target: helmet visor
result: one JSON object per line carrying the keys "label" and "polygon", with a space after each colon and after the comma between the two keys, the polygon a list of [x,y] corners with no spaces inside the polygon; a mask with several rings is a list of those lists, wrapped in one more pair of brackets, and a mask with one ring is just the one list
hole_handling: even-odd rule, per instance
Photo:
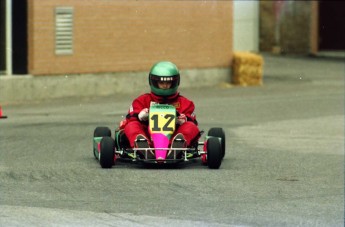
{"label": "helmet visor", "polygon": [[158,83],[159,82],[171,82],[171,84],[170,88],[174,88],[178,86],[179,82],[179,75],[169,76],[159,76],[151,74],[150,75],[150,81],[152,85],[156,88],[159,88]]}

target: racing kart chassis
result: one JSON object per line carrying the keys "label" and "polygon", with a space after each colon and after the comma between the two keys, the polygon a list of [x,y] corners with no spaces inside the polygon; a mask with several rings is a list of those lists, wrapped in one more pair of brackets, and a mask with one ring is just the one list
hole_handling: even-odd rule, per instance
{"label": "racing kart chassis", "polygon": [[108,127],[97,127],[94,132],[93,143],[93,153],[95,158],[99,161],[102,168],[110,168],[118,161],[127,161],[159,164],[170,163],[188,162],[191,159],[201,158],[202,163],[213,169],[218,169],[220,166],[225,154],[225,135],[222,128],[211,128],[205,138],[204,142],[200,142],[199,139],[203,133],[203,131],[194,139],[189,147],[169,147],[170,141],[175,131],[176,123],[176,115],[178,114],[174,106],[163,104],[157,104],[150,107],[148,121],[148,129],[153,146],[149,148],[134,148],[130,147],[129,142],[122,129],[115,130],[113,139],[111,131]]}
{"label": "racing kart chassis", "polygon": [[[120,137],[124,137],[121,131],[114,131],[115,139],[112,138],[110,129],[106,127],[97,127],[94,132],[93,145],[93,153],[95,158],[99,161],[102,168],[111,168],[119,161],[138,163],[161,164],[170,164],[174,163],[187,162],[193,159],[201,159],[201,163],[212,169],[218,169],[220,166],[225,154],[225,135],[222,128],[211,128],[205,138],[204,142],[196,141],[193,146],[185,148],[131,148],[119,143]],[[163,150],[167,152],[172,152],[172,158],[167,158],[163,159],[159,158],[150,158],[149,152],[153,153],[157,150]]]}

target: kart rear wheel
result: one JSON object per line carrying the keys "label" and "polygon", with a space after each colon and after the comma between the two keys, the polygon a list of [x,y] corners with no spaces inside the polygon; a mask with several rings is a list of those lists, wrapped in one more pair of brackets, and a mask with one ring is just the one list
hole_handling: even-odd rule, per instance
{"label": "kart rear wheel", "polygon": [[222,161],[222,152],[221,143],[217,137],[210,137],[207,141],[207,164],[210,169],[219,169],[220,166]]}
{"label": "kart rear wheel", "polygon": [[[94,131],[94,137],[107,137],[105,136],[111,137],[111,130],[107,127],[97,127]],[[95,146],[94,145],[93,152],[94,156],[97,160],[98,158],[98,152],[99,151],[95,150]]]}
{"label": "kart rear wheel", "polygon": [[224,130],[221,128],[211,128],[208,132],[208,136],[213,137],[217,137],[221,138],[222,157],[222,159],[224,158],[225,154],[225,145],[226,143]]}
{"label": "kart rear wheel", "polygon": [[107,136],[102,138],[100,145],[100,164],[102,168],[111,168],[114,164],[115,146],[115,141],[110,137]]}

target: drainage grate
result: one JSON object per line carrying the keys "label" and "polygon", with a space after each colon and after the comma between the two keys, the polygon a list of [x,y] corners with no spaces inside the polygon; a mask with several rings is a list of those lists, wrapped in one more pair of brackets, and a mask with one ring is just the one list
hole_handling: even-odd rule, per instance
{"label": "drainage grate", "polygon": [[55,54],[59,55],[72,54],[73,52],[73,7],[56,7],[55,10]]}

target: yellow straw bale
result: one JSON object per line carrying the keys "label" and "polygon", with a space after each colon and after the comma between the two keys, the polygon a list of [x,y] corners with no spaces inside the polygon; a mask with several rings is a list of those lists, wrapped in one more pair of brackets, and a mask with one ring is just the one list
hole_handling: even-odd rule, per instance
{"label": "yellow straw bale", "polygon": [[233,64],[232,83],[238,85],[244,86],[257,85],[262,85],[263,83],[262,79],[263,75],[263,66],[264,62],[262,56],[253,53],[247,52],[234,52],[233,57]]}

